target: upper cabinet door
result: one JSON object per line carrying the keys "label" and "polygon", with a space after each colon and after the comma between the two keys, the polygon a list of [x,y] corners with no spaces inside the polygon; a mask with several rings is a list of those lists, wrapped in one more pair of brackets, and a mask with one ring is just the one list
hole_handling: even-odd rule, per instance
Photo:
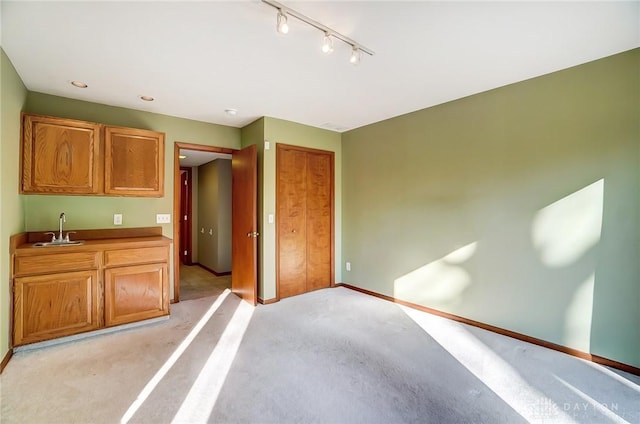
{"label": "upper cabinet door", "polygon": [[127,128],[105,126],[105,177],[104,190],[106,195],[140,196],[149,197],[162,197],[164,193],[164,134],[152,131]]}
{"label": "upper cabinet door", "polygon": [[22,176],[21,193],[58,194],[96,194],[102,191],[102,178],[100,155],[100,133],[101,125],[97,123],[45,116],[24,114],[22,124]]}

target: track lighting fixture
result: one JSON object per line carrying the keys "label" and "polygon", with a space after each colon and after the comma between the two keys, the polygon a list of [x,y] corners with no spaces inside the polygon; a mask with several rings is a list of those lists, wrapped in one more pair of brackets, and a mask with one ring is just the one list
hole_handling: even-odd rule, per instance
{"label": "track lighting fixture", "polygon": [[277,27],[276,27],[278,32],[283,34],[287,34],[289,30],[288,21],[287,15],[281,10],[280,8],[277,17]]}
{"label": "track lighting fixture", "polygon": [[288,33],[289,28],[287,20],[290,15],[301,21],[323,32],[324,35],[321,49],[323,53],[328,54],[333,51],[333,38],[338,39],[351,47],[352,49],[349,62],[356,65],[361,61],[362,51],[372,57],[375,53],[361,44],[348,37],[343,35],[336,31],[292,9],[272,0],[262,0],[262,2],[278,10],[277,21],[277,32],[284,34]]}
{"label": "track lighting fixture", "polygon": [[361,57],[361,52],[359,48],[355,46],[354,45],[349,59],[350,64],[357,65],[360,63]]}
{"label": "track lighting fixture", "polygon": [[333,41],[331,37],[328,33],[325,33],[325,35],[323,39],[322,47],[321,48],[322,52],[326,54],[330,54],[333,50]]}

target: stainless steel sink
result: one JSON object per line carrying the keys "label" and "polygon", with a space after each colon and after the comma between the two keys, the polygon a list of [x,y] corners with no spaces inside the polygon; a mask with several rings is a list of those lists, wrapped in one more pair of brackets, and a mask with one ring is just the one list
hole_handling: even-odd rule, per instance
{"label": "stainless steel sink", "polygon": [[84,244],[84,240],[78,240],[74,241],[66,241],[58,242],[60,241],[52,242],[37,242],[32,245],[35,247],[46,247],[63,246],[67,246],[80,245]]}

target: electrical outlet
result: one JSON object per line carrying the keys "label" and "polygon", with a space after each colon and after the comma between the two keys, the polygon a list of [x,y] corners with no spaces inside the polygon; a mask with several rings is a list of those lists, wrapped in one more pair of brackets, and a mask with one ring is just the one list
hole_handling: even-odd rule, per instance
{"label": "electrical outlet", "polygon": [[156,223],[159,224],[169,224],[171,221],[171,214],[157,214],[156,217]]}
{"label": "electrical outlet", "polygon": [[351,271],[351,264],[350,262],[346,262],[346,271]]}
{"label": "electrical outlet", "polygon": [[122,225],[123,221],[123,217],[122,214],[114,214],[113,217],[113,224],[116,225]]}

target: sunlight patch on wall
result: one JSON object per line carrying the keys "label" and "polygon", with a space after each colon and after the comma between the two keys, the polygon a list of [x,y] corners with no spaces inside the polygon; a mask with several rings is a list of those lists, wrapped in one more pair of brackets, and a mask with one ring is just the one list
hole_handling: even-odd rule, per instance
{"label": "sunlight patch on wall", "polygon": [[604,178],[590,185],[563,198],[540,210],[534,218],[532,226],[532,237],[533,245],[539,253],[540,259],[543,264],[550,267],[563,267],[575,262],[591,248],[599,242],[601,234],[603,210]]}
{"label": "sunlight patch on wall", "polygon": [[394,281],[394,296],[399,299],[421,304],[427,304],[432,307],[443,307],[456,304],[464,291],[471,284],[471,275],[459,265],[467,261],[474,255],[477,248],[477,242],[473,242],[456,250],[437,260],[423,266],[400,277]]}
{"label": "sunlight patch on wall", "polygon": [[[408,316],[463,366],[526,420],[530,422],[553,422],[572,423],[576,422],[560,408],[549,408],[557,402],[527,382],[512,366],[489,347],[466,330],[462,324],[406,307],[399,306]],[[469,396],[478,395],[472,391]]]}
{"label": "sunlight patch on wall", "polygon": [[590,350],[592,317],[593,307],[593,298],[595,278],[595,274],[591,274],[576,290],[573,297],[566,310],[565,319],[565,324],[564,345],[587,352],[591,351]]}

